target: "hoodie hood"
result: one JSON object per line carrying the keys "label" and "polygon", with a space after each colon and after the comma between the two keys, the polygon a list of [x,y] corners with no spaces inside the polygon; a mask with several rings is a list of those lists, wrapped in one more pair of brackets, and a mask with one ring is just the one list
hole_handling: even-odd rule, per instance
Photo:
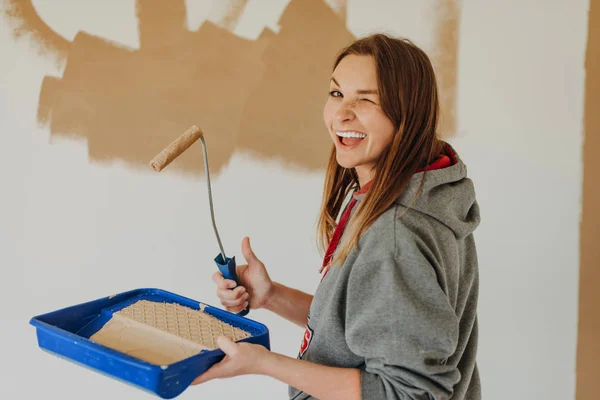
{"label": "hoodie hood", "polygon": [[[395,203],[408,207],[434,218],[452,230],[458,239],[463,239],[473,232],[478,226],[480,222],[480,214],[473,183],[467,176],[467,167],[452,148],[448,145],[454,154],[456,161],[453,165],[440,169],[416,173],[409,182],[406,188]],[[424,178],[422,191],[414,198]],[[359,200],[366,194],[362,193],[354,196]]]}
{"label": "hoodie hood", "polygon": [[[472,233],[480,223],[480,213],[472,180],[468,178],[466,165],[457,157],[457,163],[451,166],[437,170],[418,173],[414,175],[402,195],[397,199],[396,203],[409,207],[436,219],[452,230],[457,238],[462,239]],[[422,190],[411,205],[414,197],[424,177]]]}

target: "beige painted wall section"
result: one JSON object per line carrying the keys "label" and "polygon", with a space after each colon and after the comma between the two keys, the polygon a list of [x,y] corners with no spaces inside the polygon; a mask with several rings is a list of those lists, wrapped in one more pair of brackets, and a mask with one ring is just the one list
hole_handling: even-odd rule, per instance
{"label": "beige painted wall section", "polygon": [[[186,28],[187,14],[186,1],[136,0],[136,15],[139,34],[139,49],[128,48],[84,31],[78,32],[72,41],[66,40],[50,28],[39,15],[30,0],[9,0],[7,7],[8,22],[13,25],[15,38],[31,34],[42,50],[64,64],[63,77],[46,76],[42,85],[38,110],[38,121],[49,125],[51,135],[87,139],[90,159],[94,162],[121,160],[133,166],[141,167],[175,137],[193,124],[199,125],[209,139],[211,166],[217,174],[237,149],[250,152],[262,159],[278,159],[295,168],[320,171],[325,167],[331,144],[322,122],[321,111],[326,98],[321,84],[331,75],[332,56],[356,37],[346,28],[344,1],[333,1],[333,9],[321,0],[293,0],[286,7],[278,22],[280,27],[277,33],[266,27],[255,41],[241,38],[233,33],[248,2],[242,1],[221,2],[215,10],[218,17],[217,22],[205,21],[196,32]],[[438,70],[443,111],[441,132],[446,136],[452,135],[456,126],[456,81],[460,1],[445,0],[440,7],[430,8],[435,41],[429,50]],[[197,153],[191,152],[180,157],[171,168],[200,172],[203,164]]]}
{"label": "beige painted wall section", "polygon": [[585,137],[583,157],[584,164],[583,181],[583,200],[581,226],[581,256],[579,300],[579,325],[577,363],[577,400],[597,400],[600,396],[600,244],[600,87],[600,0],[591,0],[588,24],[588,37],[585,70],[586,70],[585,99]]}

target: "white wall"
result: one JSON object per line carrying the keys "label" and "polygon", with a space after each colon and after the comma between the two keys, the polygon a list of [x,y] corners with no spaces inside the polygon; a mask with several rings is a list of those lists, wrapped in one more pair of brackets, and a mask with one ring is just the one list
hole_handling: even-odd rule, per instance
{"label": "white wall", "polygon": [[481,294],[479,313],[481,325],[480,361],[486,398],[574,399],[579,255],[579,219],[581,207],[581,153],[583,132],[582,121],[587,2],[580,1],[523,2],[517,8],[515,4],[470,1],[464,9],[461,39],[460,89],[459,94],[461,135],[455,142],[469,162],[469,174],[475,179],[484,220],[477,236],[480,254]]}
{"label": "white wall", "polygon": [[[584,0],[518,1],[464,1],[461,19],[459,64],[458,135],[451,140],[465,161],[475,182],[483,218],[477,234],[481,276],[479,360],[485,399],[574,399],[578,264],[584,62],[588,2]],[[2,352],[0,398],[17,399],[44,396],[67,399],[148,398],[147,394],[39,351],[29,319],[35,315],[136,287],[157,286],[211,304],[218,305],[211,279],[218,247],[213,235],[204,179],[131,169],[121,163],[99,164],[88,162],[85,142],[50,139],[48,129],[35,124],[40,85],[44,76],[63,74],[51,59],[40,56],[35,43],[26,37],[15,41],[5,20],[0,21],[0,132],[3,140],[0,207],[0,257],[2,276],[0,338]],[[318,282],[319,256],[315,247],[314,228],[321,195],[322,173],[298,172],[276,162],[263,162],[237,152],[220,176],[212,177],[217,223],[226,249],[242,260],[240,242],[243,235],[250,235],[256,253],[264,260],[274,279],[312,293]],[[80,29],[136,48],[134,1],[115,0],[102,2],[66,0],[38,0],[33,2],[45,22],[70,41]],[[426,14],[432,2],[360,0],[348,3],[348,27],[357,36],[380,30],[412,38],[427,49],[433,34]],[[188,390],[179,398],[286,398],[286,386],[268,377],[248,376],[208,383]],[[265,2],[251,1],[235,33],[254,39],[264,26],[275,27],[287,0]],[[273,350],[295,357],[303,330],[264,312],[255,310],[249,316],[270,326]],[[211,18],[211,2],[188,1],[189,29],[196,29],[204,18]]]}

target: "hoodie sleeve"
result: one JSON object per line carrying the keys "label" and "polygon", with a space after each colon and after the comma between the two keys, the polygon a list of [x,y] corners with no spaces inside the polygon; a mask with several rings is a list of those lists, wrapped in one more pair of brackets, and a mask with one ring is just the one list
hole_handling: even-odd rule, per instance
{"label": "hoodie sleeve", "polygon": [[361,372],[361,399],[410,399],[445,400],[452,396],[454,385],[460,380],[460,373],[451,356],[455,351],[458,339],[458,320],[437,280],[433,267],[424,260],[396,259],[391,258],[353,266],[349,276],[346,306],[346,341],[351,351],[365,359],[365,368]]}

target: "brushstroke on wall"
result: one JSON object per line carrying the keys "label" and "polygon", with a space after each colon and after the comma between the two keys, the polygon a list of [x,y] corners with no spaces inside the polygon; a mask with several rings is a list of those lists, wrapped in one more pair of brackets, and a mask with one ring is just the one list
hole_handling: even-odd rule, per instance
{"label": "brushstroke on wall", "polygon": [[598,177],[600,170],[600,116],[598,112],[600,108],[600,0],[591,0],[588,18],[588,36],[585,67],[586,72],[585,91],[585,115],[584,119],[585,133],[583,156],[583,199],[580,232],[580,259],[579,320],[577,355],[576,400],[596,400],[600,392],[600,373],[598,367],[600,356],[600,310],[600,247],[597,242],[600,237],[600,187]]}
{"label": "brushstroke on wall", "polygon": [[[38,108],[38,121],[49,126],[51,136],[70,137],[86,140],[91,162],[125,161],[130,166],[144,168],[152,157],[191,125],[198,125],[205,133],[210,154],[211,169],[217,175],[236,149],[263,159],[278,159],[291,168],[316,170],[325,168],[331,144],[322,119],[322,109],[327,97],[327,85],[336,53],[355,38],[346,26],[347,4],[346,0],[291,0],[281,16],[279,33],[265,28],[256,40],[243,39],[233,33],[248,0],[231,0],[217,3],[218,22],[205,21],[196,32],[186,29],[186,1],[136,0],[140,49],[131,49],[80,30],[71,43],[54,32],[42,20],[29,0],[8,0],[6,14],[13,23],[15,38],[31,33],[45,54],[51,53],[66,66],[62,77],[47,76],[42,83]],[[459,0],[446,0],[433,11],[436,37],[432,58],[438,72],[442,106],[442,134],[447,136],[455,130],[456,71],[457,37],[460,9]],[[202,156],[192,149],[174,162],[171,170],[199,173],[203,168]],[[305,29],[308,20],[312,29]]]}
{"label": "brushstroke on wall", "polygon": [[442,137],[448,137],[452,136],[456,133],[457,125],[456,114],[457,116],[457,98],[458,84],[457,86],[460,15],[462,3],[460,0],[442,0],[437,3],[433,13],[434,17],[435,37],[435,42],[430,56],[435,67],[437,80],[440,91],[440,102],[441,114],[439,131]]}

